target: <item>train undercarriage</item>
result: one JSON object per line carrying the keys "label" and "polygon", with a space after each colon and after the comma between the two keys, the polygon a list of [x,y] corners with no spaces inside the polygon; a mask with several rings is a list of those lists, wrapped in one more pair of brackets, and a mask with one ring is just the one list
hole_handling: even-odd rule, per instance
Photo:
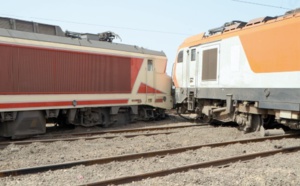
{"label": "train undercarriage", "polygon": [[232,100],[232,95],[227,95],[227,100],[207,99],[197,99],[193,97],[186,98],[181,104],[176,105],[177,109],[180,114],[189,113],[193,113],[197,116],[193,118],[198,122],[206,123],[210,123],[213,121],[230,122],[234,122],[238,124],[240,130],[244,131],[245,133],[250,132],[254,132],[279,126],[284,126],[282,127],[298,130],[300,129],[299,112],[289,111],[274,109],[263,109],[259,108],[259,102],[251,101],[238,101]]}
{"label": "train undercarriage", "polygon": [[79,126],[90,127],[97,126],[108,127],[115,124],[124,124],[131,123],[136,121],[140,121],[159,120],[165,118],[165,110],[158,108],[154,108],[150,106],[117,106],[111,107],[89,108],[63,109],[44,110],[28,111],[0,112],[1,121],[0,128],[0,136],[5,137],[11,137],[12,139],[16,139],[29,137],[35,135],[42,134],[46,132],[46,123],[54,123],[60,125],[74,125]]}

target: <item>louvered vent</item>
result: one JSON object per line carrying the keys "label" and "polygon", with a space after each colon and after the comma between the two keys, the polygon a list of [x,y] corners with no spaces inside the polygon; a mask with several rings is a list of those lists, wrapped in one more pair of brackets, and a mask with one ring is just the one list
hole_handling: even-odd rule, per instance
{"label": "louvered vent", "polygon": [[39,26],[39,33],[43,34],[52,35],[56,35],[56,33],[55,26],[48,25],[42,24],[37,25]]}
{"label": "louvered vent", "polygon": [[10,20],[6,18],[0,18],[0,28],[11,29],[11,27]]}
{"label": "louvered vent", "polygon": [[59,26],[53,25],[43,24],[30,21],[19,20],[17,19],[12,18],[0,17],[0,28],[7,29],[17,30],[20,31],[36,33],[39,33],[47,35],[53,35],[65,37],[65,34]]}
{"label": "louvered vent", "polygon": [[31,22],[16,20],[16,30],[22,31],[33,32],[34,32],[34,26],[32,22]]}

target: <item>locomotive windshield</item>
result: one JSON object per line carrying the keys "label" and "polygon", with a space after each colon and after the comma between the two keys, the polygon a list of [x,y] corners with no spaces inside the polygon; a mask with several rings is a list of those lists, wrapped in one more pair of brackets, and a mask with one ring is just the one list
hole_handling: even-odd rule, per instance
{"label": "locomotive windshield", "polygon": [[177,63],[182,63],[183,61],[183,51],[180,51],[177,58]]}

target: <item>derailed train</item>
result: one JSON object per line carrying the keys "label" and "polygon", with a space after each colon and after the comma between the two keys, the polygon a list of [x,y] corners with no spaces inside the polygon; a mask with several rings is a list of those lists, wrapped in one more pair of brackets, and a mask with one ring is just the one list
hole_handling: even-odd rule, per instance
{"label": "derailed train", "polygon": [[260,126],[268,127],[274,120],[293,129],[300,129],[300,39],[299,35],[300,27],[300,14],[298,9],[284,13],[284,15],[275,17],[264,17],[252,20],[248,22],[234,21],[226,23],[219,28],[211,29],[207,34],[203,33],[187,38],[179,48],[177,57],[173,69],[173,80],[175,87],[175,93],[176,105],[181,113],[189,112],[197,114],[198,119],[205,121],[210,121],[214,119],[224,121],[233,121],[239,124],[244,131],[252,131],[259,130]]}
{"label": "derailed train", "polygon": [[172,75],[173,83],[175,87],[175,104],[171,94],[171,79],[166,73],[167,58],[163,52],[155,51],[142,48],[136,46],[112,43],[113,39],[118,36],[111,32],[99,34],[65,32],[58,26],[0,17],[0,59],[1,67],[0,90],[0,136],[18,138],[45,133],[47,122],[88,126],[100,125],[107,126],[113,123],[152,119],[164,116],[164,110],[172,108],[173,104],[183,113],[187,112],[196,113],[199,120],[208,122],[214,119],[237,122],[243,130],[248,131],[258,130],[261,125],[268,127],[274,120],[293,129],[300,129],[300,87],[297,83],[300,79],[300,38],[298,34],[300,27],[300,14],[298,9],[277,17],[265,17],[252,20],[248,22],[236,21],[229,22],[219,27],[186,39],[179,48]]}
{"label": "derailed train", "polygon": [[47,121],[62,124],[70,124],[86,126],[102,125],[106,126],[118,122],[154,119],[158,117],[164,117],[164,110],[169,109],[174,105],[171,94],[171,78],[166,73],[167,58],[163,52],[150,50],[130,45],[111,43],[117,35],[111,32],[97,34],[65,32],[58,26],[1,17],[0,22],[0,59],[1,67],[0,90],[0,136],[16,138],[45,133]]}

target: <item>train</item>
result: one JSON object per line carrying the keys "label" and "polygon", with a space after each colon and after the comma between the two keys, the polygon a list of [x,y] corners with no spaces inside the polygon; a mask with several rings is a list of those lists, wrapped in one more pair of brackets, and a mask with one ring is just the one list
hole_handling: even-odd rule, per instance
{"label": "train", "polygon": [[86,127],[90,127],[98,125],[106,127],[118,123],[134,122],[140,120],[153,120],[165,117],[165,111],[176,107],[179,114],[192,113],[196,115],[195,120],[202,122],[210,122],[216,120],[226,122],[234,122],[238,124],[240,129],[246,132],[257,131],[261,129],[270,127],[275,122],[293,129],[300,130],[300,87],[297,82],[300,78],[300,39],[297,34],[300,29],[300,10],[296,9],[287,12],[283,15],[272,17],[268,16],[254,19],[247,22],[236,20],[225,23],[221,26],[199,34],[189,37],[179,46],[173,68],[171,77],[166,73],[167,57],[163,51],[152,50],[141,47],[112,42],[120,36],[110,31],[96,34],[67,31],[63,31],[60,26],[4,17],[0,17],[0,50],[1,68],[0,91],[0,136],[15,139],[46,133],[46,123],[55,123],[61,125],[78,125]]}
{"label": "train", "polygon": [[299,35],[300,27],[300,12],[298,8],[287,12],[279,16],[269,16],[256,18],[247,22],[236,20],[224,23],[222,26],[208,30],[208,32],[202,33],[189,37],[179,46],[176,59],[173,66],[172,76],[175,92],[175,104],[177,109],[180,114],[187,113],[192,113],[197,114],[195,118],[201,122],[210,122],[214,120],[226,122],[233,122],[237,123],[240,129],[245,132],[257,131],[263,128],[269,128],[276,123],[292,129],[300,130],[300,39]]}
{"label": "train", "polygon": [[116,123],[133,122],[139,120],[153,120],[165,117],[165,110],[173,108],[173,98],[171,94],[172,79],[166,72],[167,58],[164,52],[152,50],[141,47],[112,42],[118,38],[117,34],[109,31],[97,34],[63,31],[60,26],[4,17],[0,17],[0,54],[1,70],[0,87],[0,136],[15,139],[46,133],[46,123],[54,123],[64,125],[78,125],[88,127],[99,125],[106,127]]}

